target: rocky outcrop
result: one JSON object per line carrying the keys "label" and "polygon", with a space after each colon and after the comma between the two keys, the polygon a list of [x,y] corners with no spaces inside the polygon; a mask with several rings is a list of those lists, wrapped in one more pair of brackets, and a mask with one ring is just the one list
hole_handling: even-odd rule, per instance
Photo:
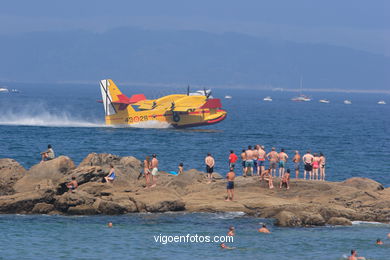
{"label": "rocky outcrop", "polygon": [[13,188],[14,184],[25,175],[26,170],[22,167],[19,163],[12,159],[0,159],[0,196],[13,194],[15,192]]}
{"label": "rocky outcrop", "polygon": [[[278,226],[311,226],[334,225],[351,225],[351,221],[356,220],[390,222],[390,188],[385,188],[380,184],[367,178],[352,178],[340,183],[316,181],[292,180],[289,190],[275,188],[271,190],[256,177],[237,177],[235,183],[235,201],[225,201],[226,182],[222,176],[216,174],[212,184],[207,184],[206,174],[196,170],[189,170],[178,176],[171,175],[163,172],[159,175],[157,187],[145,189],[145,178],[139,178],[142,169],[141,162],[133,157],[121,157],[109,154],[93,154],[87,156],[77,168],[70,158],[63,156],[34,166],[27,171],[12,159],[0,159],[0,183],[4,188],[0,196],[0,213],[51,214],[85,215],[104,214],[108,215],[138,212],[158,212],[177,211],[200,212],[219,212],[238,211],[263,218],[273,218]],[[110,164],[114,166],[117,177],[113,183],[102,183],[102,178],[109,173]],[[71,193],[66,186],[73,176],[80,186]],[[278,187],[279,180],[275,179],[275,187]]]}

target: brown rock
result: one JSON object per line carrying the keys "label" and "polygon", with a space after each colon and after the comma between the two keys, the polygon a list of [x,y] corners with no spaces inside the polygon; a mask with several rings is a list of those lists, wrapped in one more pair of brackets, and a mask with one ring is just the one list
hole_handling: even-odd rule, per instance
{"label": "brown rock", "polygon": [[302,222],[300,218],[298,216],[291,212],[287,211],[281,211],[275,216],[276,220],[277,220],[275,224],[279,226],[286,227],[302,226]]}
{"label": "brown rock", "polygon": [[52,160],[37,164],[33,166],[30,170],[26,172],[25,176],[19,180],[15,183],[14,188],[16,192],[28,192],[36,190],[40,190],[49,189],[54,190],[59,180],[71,170],[74,168],[74,164],[72,160],[68,157],[64,156],[60,156]]}
{"label": "brown rock", "polygon": [[0,159],[0,196],[5,195],[9,195],[14,193],[13,185],[16,182],[25,175],[26,170],[19,163],[12,159]]}
{"label": "brown rock", "polygon": [[47,214],[52,211],[54,210],[54,206],[52,204],[44,203],[37,203],[32,210],[31,213],[36,214]]}
{"label": "brown rock", "polygon": [[328,225],[337,225],[348,226],[352,225],[352,223],[349,219],[341,217],[334,217],[330,218],[327,222]]}
{"label": "brown rock", "polygon": [[375,191],[382,190],[384,189],[383,185],[373,180],[366,178],[355,177],[353,178],[348,179],[341,184],[343,184],[347,186],[354,187],[360,190],[364,190]]}
{"label": "brown rock", "polygon": [[91,205],[76,205],[78,206],[70,207],[68,208],[67,213],[67,214],[72,215],[94,215],[98,214],[98,211]]}
{"label": "brown rock", "polygon": [[33,192],[17,193],[12,195],[2,196],[0,198],[0,213],[18,213],[22,214],[26,213],[30,213],[36,204],[41,203],[51,203],[54,194],[49,192],[44,192]]}

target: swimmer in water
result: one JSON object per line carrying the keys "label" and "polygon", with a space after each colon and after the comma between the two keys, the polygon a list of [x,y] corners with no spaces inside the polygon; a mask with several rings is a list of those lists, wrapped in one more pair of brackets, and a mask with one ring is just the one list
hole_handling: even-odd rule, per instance
{"label": "swimmer in water", "polygon": [[357,255],[357,251],[355,250],[351,250],[351,256],[348,257],[348,260],[357,260],[359,259],[364,260],[367,258],[363,257],[358,257]]}
{"label": "swimmer in water", "polygon": [[113,223],[111,222],[110,222],[106,225],[110,228],[114,227],[113,226]]}
{"label": "swimmer in water", "polygon": [[268,228],[267,228],[265,224],[264,225],[263,223],[262,228],[258,229],[258,232],[263,233],[271,233]]}
{"label": "swimmer in water", "polygon": [[234,247],[229,247],[227,246],[223,243],[220,244],[221,249],[234,249]]}
{"label": "swimmer in water", "polygon": [[381,239],[378,238],[376,241],[376,245],[383,245],[384,244],[381,240]]}
{"label": "swimmer in water", "polygon": [[235,234],[235,228],[232,226],[231,225],[227,234],[229,236],[234,236]]}

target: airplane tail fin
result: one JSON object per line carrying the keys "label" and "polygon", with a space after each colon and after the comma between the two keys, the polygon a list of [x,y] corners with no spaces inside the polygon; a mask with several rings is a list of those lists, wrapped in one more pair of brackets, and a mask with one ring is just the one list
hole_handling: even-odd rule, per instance
{"label": "airplane tail fin", "polygon": [[102,97],[102,99],[105,111],[105,115],[108,116],[113,115],[117,113],[117,111],[113,103],[114,102],[113,98],[116,98],[118,93],[121,94],[120,90],[119,90],[111,79],[100,80],[100,86]]}

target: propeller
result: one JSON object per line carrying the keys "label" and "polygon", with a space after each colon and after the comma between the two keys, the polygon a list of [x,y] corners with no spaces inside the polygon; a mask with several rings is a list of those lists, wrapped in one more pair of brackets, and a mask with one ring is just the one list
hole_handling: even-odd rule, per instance
{"label": "propeller", "polygon": [[190,92],[190,86],[188,84],[187,89],[187,96],[189,96]]}
{"label": "propeller", "polygon": [[175,108],[175,103],[173,101],[171,104],[171,110],[174,110]]}
{"label": "propeller", "polygon": [[207,99],[211,96],[211,89],[208,94],[205,87],[204,89],[204,95],[205,95]]}

